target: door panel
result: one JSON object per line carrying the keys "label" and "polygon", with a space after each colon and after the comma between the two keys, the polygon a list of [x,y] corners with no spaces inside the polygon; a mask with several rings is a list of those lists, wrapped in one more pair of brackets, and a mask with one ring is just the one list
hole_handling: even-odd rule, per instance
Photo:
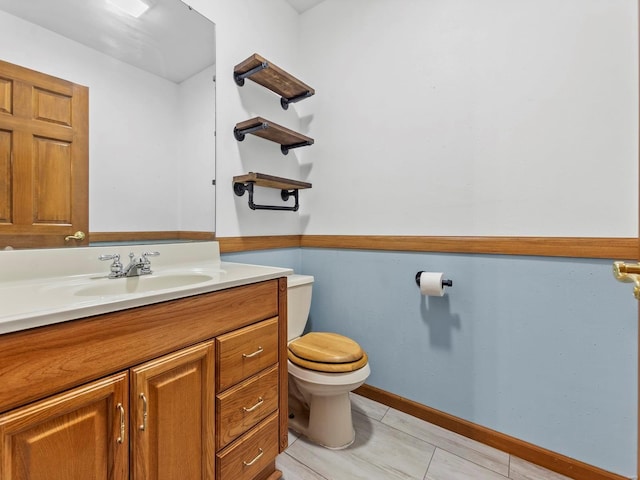
{"label": "door panel", "polygon": [[0,78],[0,113],[5,113],[12,114],[12,89],[13,83],[8,79],[4,78]]}
{"label": "door panel", "polygon": [[70,127],[72,126],[72,117],[73,97],[35,87],[33,90],[34,99],[33,106],[34,109],[33,118],[40,121],[48,122]]}
{"label": "door panel", "polygon": [[[12,190],[11,186],[12,182],[11,153],[12,136],[10,132],[0,130],[0,223],[12,223]],[[3,91],[0,84],[0,92]]]}
{"label": "door panel", "polygon": [[38,137],[34,137],[33,146],[33,166],[34,170],[33,179],[33,223],[40,224],[55,224],[71,226],[72,222],[72,214],[71,210],[72,204],[72,143]]}

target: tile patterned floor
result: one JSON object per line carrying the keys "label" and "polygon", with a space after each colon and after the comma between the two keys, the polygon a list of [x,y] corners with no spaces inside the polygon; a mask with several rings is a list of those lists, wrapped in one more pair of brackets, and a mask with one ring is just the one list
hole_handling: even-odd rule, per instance
{"label": "tile patterned floor", "polygon": [[290,432],[289,448],[276,459],[277,466],[283,473],[283,480],[463,480],[569,480],[567,477],[554,473],[485,445],[441,428],[360,396],[351,394],[356,440],[348,449],[333,451],[317,446]]}

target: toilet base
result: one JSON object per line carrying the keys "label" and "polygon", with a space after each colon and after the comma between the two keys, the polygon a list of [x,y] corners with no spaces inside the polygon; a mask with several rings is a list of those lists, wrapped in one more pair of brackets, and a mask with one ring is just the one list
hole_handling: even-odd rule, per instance
{"label": "toilet base", "polygon": [[355,441],[355,431],[353,427],[350,397],[348,393],[329,396],[319,396],[311,395],[307,399],[309,403],[308,409],[300,402],[294,399],[290,403],[290,412],[294,417],[289,419],[289,427],[296,432],[306,437],[311,441],[329,449],[339,450],[349,447]]}

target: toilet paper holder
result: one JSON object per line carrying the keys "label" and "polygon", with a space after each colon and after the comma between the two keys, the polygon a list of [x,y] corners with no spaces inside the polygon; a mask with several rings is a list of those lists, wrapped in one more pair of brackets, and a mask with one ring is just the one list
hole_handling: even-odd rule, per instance
{"label": "toilet paper holder", "polygon": [[[442,282],[442,286],[452,287],[454,285],[453,284],[452,280],[448,279],[443,279]],[[420,288],[420,277],[422,273],[425,273],[422,271],[418,271],[416,274],[415,279],[416,283]]]}

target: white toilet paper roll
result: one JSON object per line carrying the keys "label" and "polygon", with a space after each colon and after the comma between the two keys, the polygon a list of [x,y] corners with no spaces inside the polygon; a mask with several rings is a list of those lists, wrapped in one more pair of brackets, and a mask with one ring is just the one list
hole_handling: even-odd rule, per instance
{"label": "white toilet paper roll", "polygon": [[443,296],[445,292],[442,283],[444,274],[441,272],[421,272],[420,277],[420,291],[422,295],[435,296]]}

